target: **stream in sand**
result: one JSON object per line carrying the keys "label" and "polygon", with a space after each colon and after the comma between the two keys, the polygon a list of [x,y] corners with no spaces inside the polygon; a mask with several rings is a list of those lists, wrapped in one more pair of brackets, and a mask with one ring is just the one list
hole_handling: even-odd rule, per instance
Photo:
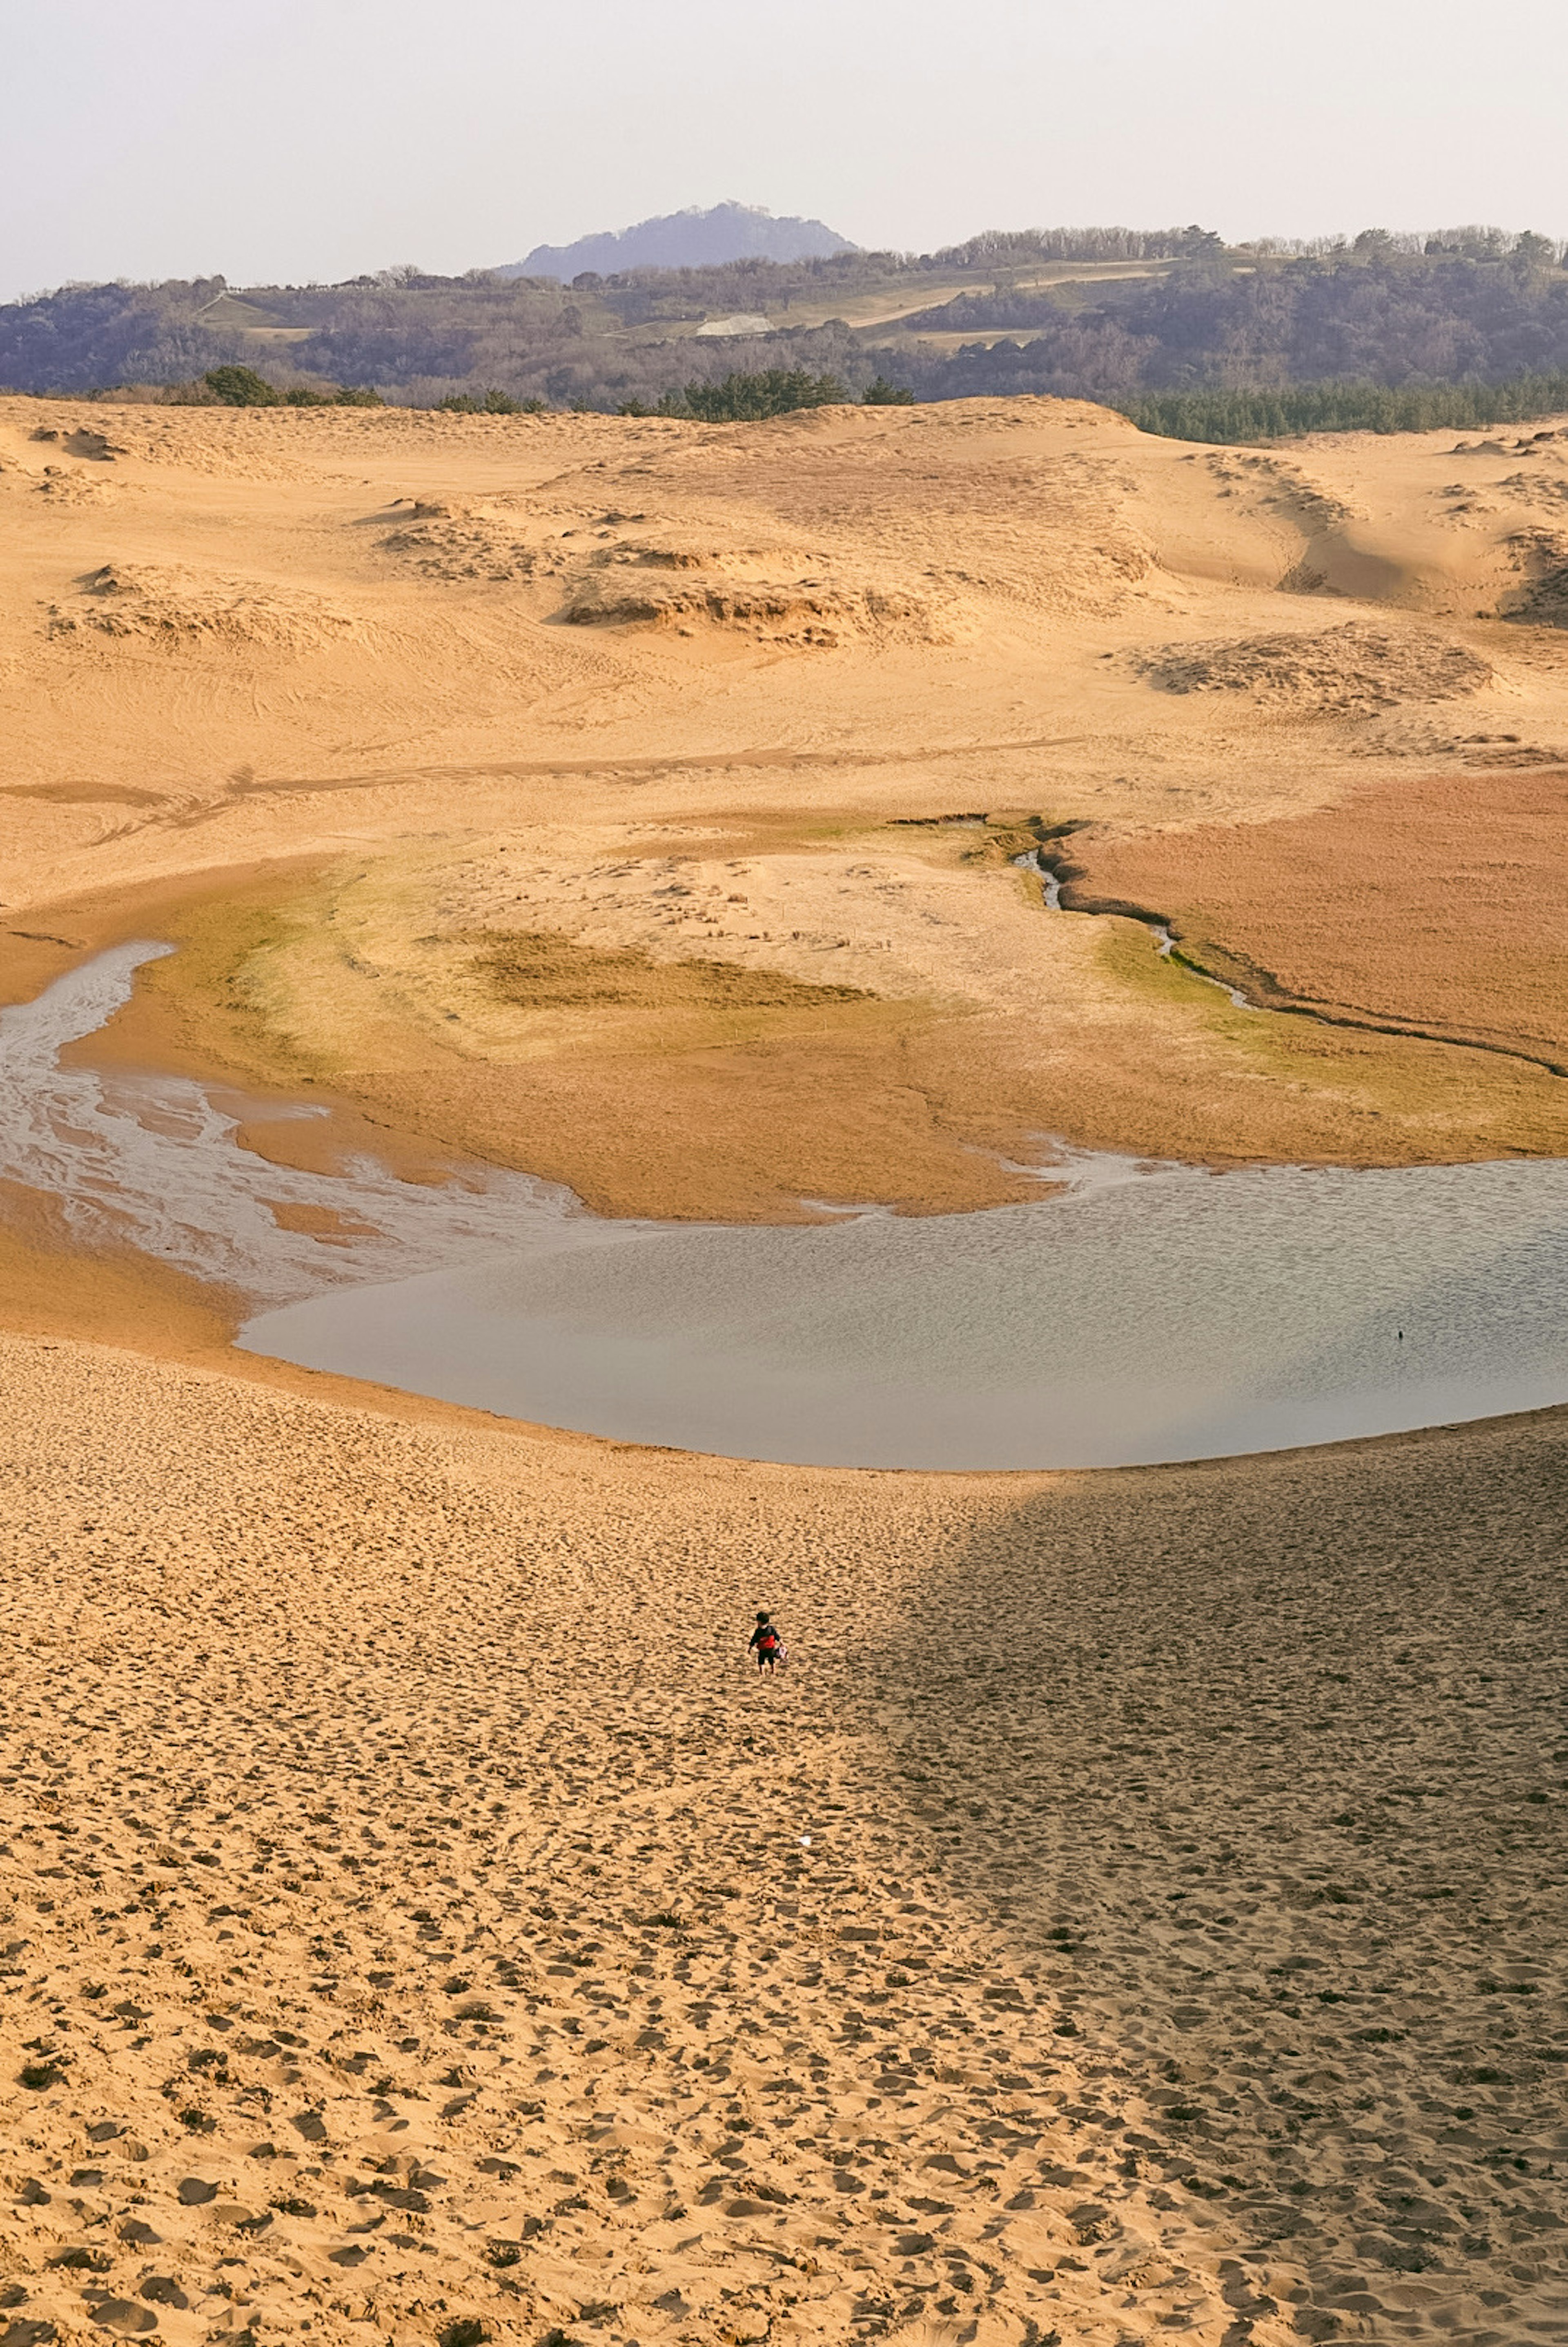
{"label": "stream in sand", "polygon": [[1130,1465],[1254,1451],[1515,1411],[1568,1400],[1568,1162],[1536,1161],[1367,1172],[1278,1167],[1224,1174],[1064,1151],[1039,1171],[1053,1193],[1035,1203],[932,1219],[848,1210],[834,1223],[792,1227],[682,1226],[595,1219],[561,1188],[484,1168],[433,1186],[403,1181],[367,1156],[332,1175],[280,1169],[235,1141],[257,1103],[187,1078],[61,1068],[64,1043],[93,1032],[129,994],[135,968],[168,948],[139,944],[102,954],[0,1017],[0,1178],[49,1194],[83,1245],[127,1245],[239,1292],[256,1307],[238,1339],[249,1350],[508,1415],[628,1440],[799,1463],[967,1469]]}

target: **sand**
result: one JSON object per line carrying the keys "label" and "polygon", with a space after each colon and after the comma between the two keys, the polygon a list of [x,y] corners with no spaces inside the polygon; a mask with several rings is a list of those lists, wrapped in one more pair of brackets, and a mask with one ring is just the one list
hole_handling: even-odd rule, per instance
{"label": "sand", "polygon": [[[551,1435],[236,1358],[226,1342],[244,1302],[133,1260],[75,1256],[45,1200],[8,1196],[0,1225],[7,1624],[4,2347],[99,2337],[394,2342],[398,2347],[895,2339],[1017,2347],[1563,2335],[1559,1624],[1564,1415],[1265,1460],[1098,1476],[930,1478],[746,1467]],[[818,412],[766,425],[135,408],[0,399],[0,705],[13,753],[0,793],[0,998],[22,999],[101,943],[175,940],[94,1051],[325,1102],[319,1162],[371,1140],[414,1180],[478,1153],[565,1182],[602,1211],[787,1221],[835,1196],[942,1211],[1024,1194],[1042,1133],[1169,1156],[1403,1163],[1568,1148],[1559,1081],[1474,1040],[1562,1033],[1547,826],[1568,766],[1568,648],[1559,610],[1567,443],[1325,437],[1287,451],[1191,450],[1073,402]],[[1012,856],[1054,835],[1086,867],[1152,857],[1219,952],[1294,951],[1285,976],[1453,1040],[1237,1013],[1122,920],[1049,913]],[[1460,996],[1397,868],[1419,832],[1419,888],[1442,898],[1490,856],[1532,871],[1472,891]],[[779,1611],[794,1665],[759,1687],[742,1659],[754,1605]],[[1291,869],[1367,876],[1289,917]],[[293,1147],[261,1102],[242,1144]],[[1510,921],[1532,941],[1529,985],[1508,976]]]}
{"label": "sand", "polygon": [[[1192,450],[1078,402],[977,401],[905,410],[822,410],[747,427],[587,416],[464,418],[409,412],[160,410],[47,401],[0,401],[0,700],[20,752],[5,785],[5,960],[23,947],[32,983],[54,938],[94,937],[178,897],[186,953],[148,984],[116,1042],[262,1085],[311,1083],[417,1154],[466,1150],[548,1174],[604,1211],[789,1220],[807,1196],[875,1198],[912,1212],[1012,1199],[1040,1133],[1200,1159],[1402,1163],[1568,1148],[1563,1101],[1503,1059],[1391,1035],[1302,1034],[1298,1020],[1238,1025],[1217,996],[1155,966],[1141,933],[1044,918],[1001,851],[1065,823],[1085,857],[1127,841],[1317,817],[1352,865],[1369,785],[1399,796],[1499,772],[1544,791],[1568,761],[1568,644],[1548,610],[1568,445],[1532,436],[1461,456],[1449,435],[1322,438],[1288,451]],[[643,953],[667,981],[636,1007],[497,982],[518,936],[545,934],[562,954]],[[756,989],[748,1007],[698,982],[711,963]],[[987,841],[911,816],[993,815]],[[1465,865],[1446,846],[1422,876],[1441,890]],[[237,873],[260,874],[267,907],[233,902]],[[1427,969],[1417,951],[1398,984],[1419,998]]]}
{"label": "sand", "polygon": [[[467,1425],[419,1426],[109,1350],[6,1339],[5,1378],[36,1405],[6,1426],[11,1691],[6,1717],[8,2284],[15,2337],[282,2338],[505,2339],[1072,2341],[1557,2336],[1568,2310],[1561,2263],[1563,1782],[1556,1705],[1566,1423],[1560,1415],[1259,1463],[1082,1478],[890,1478],[738,1467]],[[792,1647],[788,1675],[755,1684],[743,1648],[754,1602],[772,1604]]]}

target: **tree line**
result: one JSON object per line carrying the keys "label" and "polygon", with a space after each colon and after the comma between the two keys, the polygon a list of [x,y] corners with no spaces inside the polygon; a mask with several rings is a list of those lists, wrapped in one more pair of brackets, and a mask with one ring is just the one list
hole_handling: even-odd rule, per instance
{"label": "tree line", "polygon": [[[0,308],[0,384],[25,391],[305,405],[353,398],[503,415],[565,408],[730,419],[825,401],[1044,394],[1103,401],[1161,429],[1223,437],[1336,426],[1324,419],[1424,417],[1461,426],[1522,419],[1568,369],[1568,279],[1560,248],[1544,237],[1475,228],[1402,239],[1375,229],[1310,250],[1222,247],[1209,231],[993,231],[939,256],[846,254],[803,263],[742,262],[714,271],[642,272],[572,285],[480,272],[452,279],[402,268],[331,286],[253,288],[235,296],[219,278],[148,285],[75,286]],[[908,301],[896,327],[789,322],[791,302],[858,297],[876,288],[879,312]],[[752,310],[777,322],[767,338],[695,337],[694,323]],[[1131,261],[1146,275],[1030,282],[1031,266]],[[247,339],[255,324],[291,329],[286,345]]]}
{"label": "tree line", "polygon": [[212,404],[249,407],[287,405],[290,407],[344,406],[375,407],[385,405],[379,392],[369,386],[339,386],[329,392],[303,384],[280,390],[247,364],[229,364],[207,371],[197,388],[209,394]]}
{"label": "tree line", "polygon": [[1212,443],[1242,443],[1327,431],[1365,431],[1385,434],[1449,429],[1470,430],[1522,423],[1568,411],[1568,372],[1528,374],[1502,384],[1440,384],[1398,388],[1365,382],[1324,382],[1278,391],[1227,389],[1160,395],[1117,404],[1140,429],[1161,436]]}
{"label": "tree line", "polygon": [[733,370],[718,383],[687,382],[680,391],[666,393],[653,409],[636,399],[621,404],[616,412],[626,415],[657,415],[712,422],[760,420],[786,413],[856,401],[868,405],[913,405],[914,392],[878,375],[857,395],[834,373],[813,374],[804,369]]}
{"label": "tree line", "polygon": [[954,350],[911,344],[900,372],[921,397],[1036,393],[1098,399],[1112,405],[1187,393],[1240,390],[1277,394],[1303,384],[1355,382],[1394,390],[1502,383],[1568,371],[1568,272],[1525,254],[1487,263],[1464,258],[1308,256],[1248,271],[1180,264],[1158,278],[1094,287],[1073,303],[964,295],[922,313],[913,333],[939,331],[975,336]]}

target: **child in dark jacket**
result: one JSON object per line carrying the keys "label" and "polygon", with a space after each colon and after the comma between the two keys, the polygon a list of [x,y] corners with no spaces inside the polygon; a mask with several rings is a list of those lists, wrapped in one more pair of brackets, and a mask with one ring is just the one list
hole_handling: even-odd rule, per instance
{"label": "child in dark jacket", "polygon": [[748,1651],[755,1651],[759,1673],[765,1670],[770,1675],[774,1674],[784,1653],[783,1643],[767,1611],[759,1610],[756,1615],[756,1625],[748,1643]]}

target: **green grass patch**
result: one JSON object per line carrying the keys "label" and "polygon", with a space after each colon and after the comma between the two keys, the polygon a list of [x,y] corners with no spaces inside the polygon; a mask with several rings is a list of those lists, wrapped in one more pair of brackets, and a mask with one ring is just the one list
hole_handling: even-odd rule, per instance
{"label": "green grass patch", "polygon": [[159,924],[178,951],[141,969],[137,984],[148,997],[164,1000],[203,1045],[249,1069],[290,1081],[311,1081],[327,1072],[327,1062],[271,1025],[258,980],[258,967],[263,957],[291,946],[321,925],[323,899],[298,875],[196,903]]}

